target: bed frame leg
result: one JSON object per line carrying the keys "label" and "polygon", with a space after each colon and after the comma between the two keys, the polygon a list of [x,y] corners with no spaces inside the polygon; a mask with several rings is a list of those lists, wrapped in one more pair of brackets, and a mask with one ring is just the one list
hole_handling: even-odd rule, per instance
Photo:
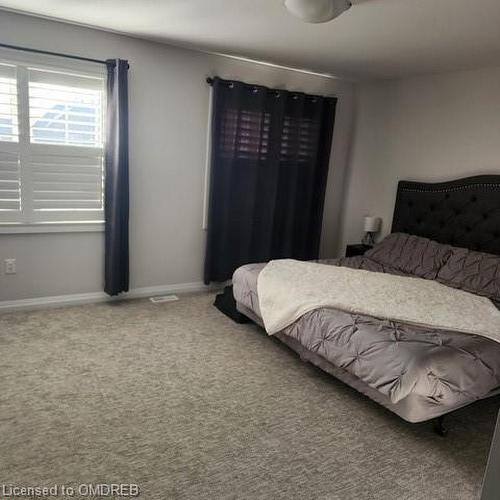
{"label": "bed frame leg", "polygon": [[435,419],[434,424],[434,432],[440,436],[442,437],[446,437],[448,433],[448,429],[445,427],[444,422],[445,417],[444,415]]}

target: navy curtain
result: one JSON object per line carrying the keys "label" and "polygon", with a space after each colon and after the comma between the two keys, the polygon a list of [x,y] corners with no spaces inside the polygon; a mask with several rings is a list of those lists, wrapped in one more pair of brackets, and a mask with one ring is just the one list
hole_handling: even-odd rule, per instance
{"label": "navy curtain", "polygon": [[128,220],[129,216],[128,127],[128,61],[116,59],[106,61],[107,67],[107,109],[105,167],[105,282],[104,291],[111,296],[128,291],[129,285],[129,239]]}
{"label": "navy curtain", "polygon": [[215,78],[213,84],[212,148],[210,189],[204,283],[229,280],[235,269],[244,264],[280,258],[291,258],[310,260],[318,258],[325,192],[335,115],[336,99],[278,90]]}

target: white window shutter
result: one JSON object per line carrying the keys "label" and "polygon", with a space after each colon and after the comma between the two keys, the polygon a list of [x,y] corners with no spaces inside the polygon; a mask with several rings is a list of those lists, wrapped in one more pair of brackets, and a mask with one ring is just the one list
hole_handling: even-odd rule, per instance
{"label": "white window shutter", "polygon": [[5,142],[18,142],[18,137],[19,133],[18,126],[18,111],[17,88],[16,66],[4,64],[0,64],[0,143]]}
{"label": "white window shutter", "polygon": [[21,186],[19,148],[18,110],[16,68],[14,65],[0,64],[0,222],[18,218],[21,211]]}
{"label": "white window shutter", "polygon": [[21,189],[20,176],[19,153],[16,151],[9,152],[5,150],[0,150],[0,214],[4,217],[0,217],[0,220],[11,218],[13,214],[18,214],[21,210]]}
{"label": "white window shutter", "polygon": [[89,148],[64,148],[64,155],[58,146],[48,146],[36,147],[32,146],[29,158],[29,167],[31,174],[33,218],[35,222],[61,220],[67,221],[80,220],[102,220],[103,204],[103,153]]}
{"label": "white window shutter", "polygon": [[0,224],[21,224],[84,222],[103,222],[104,216],[104,143],[105,77],[104,68],[98,73],[88,74],[62,71],[25,64],[0,64]]}

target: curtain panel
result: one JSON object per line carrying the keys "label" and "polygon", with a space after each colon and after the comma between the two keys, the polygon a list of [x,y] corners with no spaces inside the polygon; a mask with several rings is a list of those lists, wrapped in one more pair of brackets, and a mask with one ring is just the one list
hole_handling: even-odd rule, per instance
{"label": "curtain panel", "polygon": [[213,86],[211,168],[204,283],[229,280],[235,269],[244,264],[280,258],[291,258],[310,260],[318,258],[324,201],[337,99],[274,89],[214,78]]}
{"label": "curtain panel", "polygon": [[128,291],[129,285],[129,230],[128,226],[129,212],[129,170],[128,135],[128,61],[118,59],[106,61],[107,67],[107,102],[105,168],[105,281],[104,291],[111,296]]}

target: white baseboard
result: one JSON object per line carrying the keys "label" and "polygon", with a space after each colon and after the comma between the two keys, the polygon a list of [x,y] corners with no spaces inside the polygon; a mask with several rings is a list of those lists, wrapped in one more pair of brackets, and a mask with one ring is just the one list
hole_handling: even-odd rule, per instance
{"label": "white baseboard", "polygon": [[200,282],[164,285],[148,287],[144,287],[132,289],[128,292],[112,298],[103,292],[94,292],[78,294],[72,294],[56,296],[39,297],[24,299],[0,301],[0,312],[20,310],[29,310],[62,306],[115,301],[133,299],[159,295],[176,293],[180,294],[189,292],[214,291],[219,289],[219,286],[207,286]]}

